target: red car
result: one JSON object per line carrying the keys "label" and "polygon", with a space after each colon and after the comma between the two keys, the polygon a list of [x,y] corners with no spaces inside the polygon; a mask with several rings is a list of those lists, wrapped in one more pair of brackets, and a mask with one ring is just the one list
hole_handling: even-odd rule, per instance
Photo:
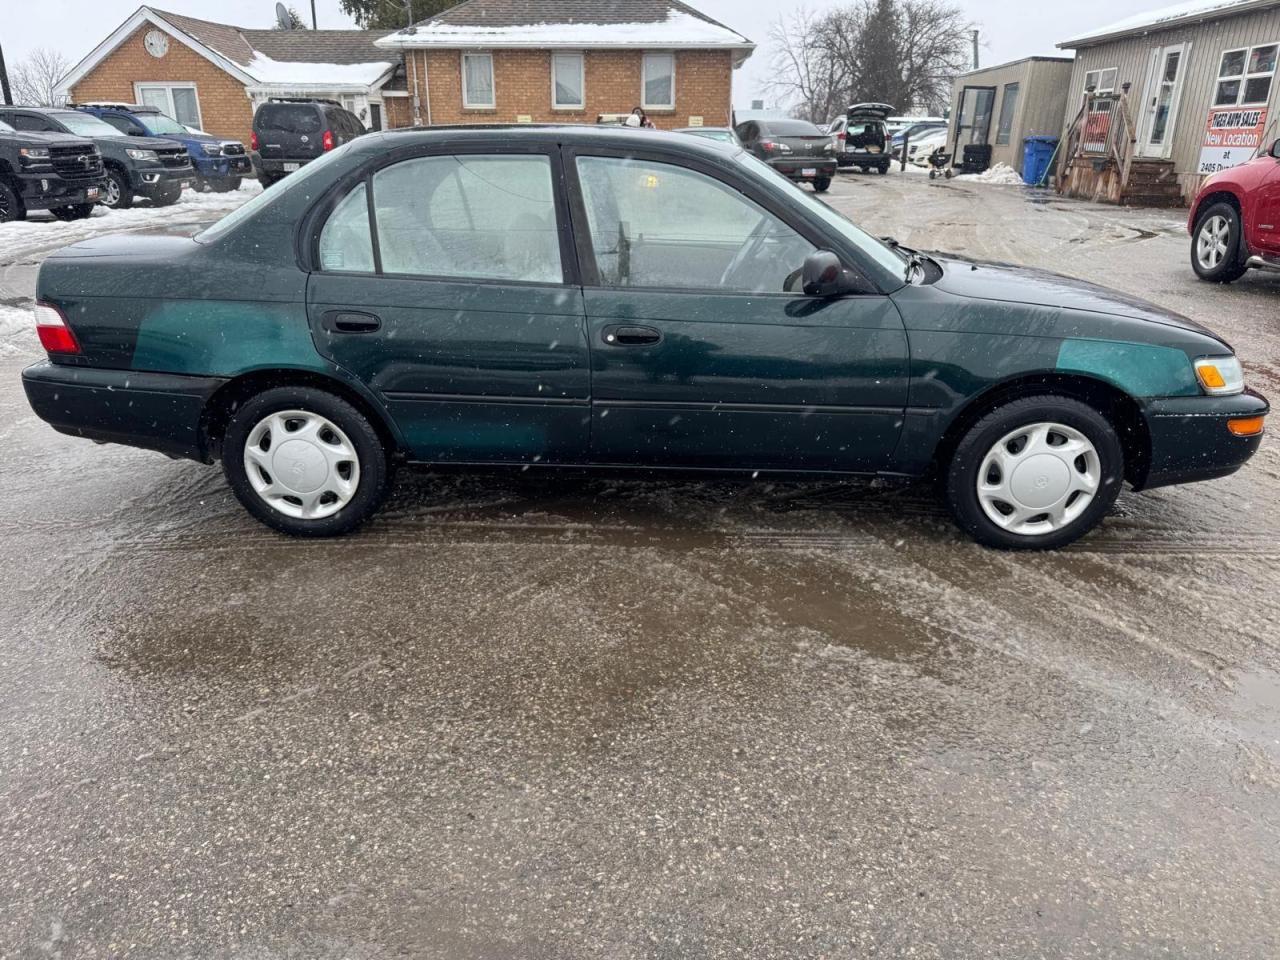
{"label": "red car", "polygon": [[1203,280],[1222,283],[1234,281],[1252,267],[1280,270],[1280,139],[1265,153],[1243,164],[1220,171],[1204,180],[1191,209],[1187,227],[1191,235],[1191,263],[1197,275]]}

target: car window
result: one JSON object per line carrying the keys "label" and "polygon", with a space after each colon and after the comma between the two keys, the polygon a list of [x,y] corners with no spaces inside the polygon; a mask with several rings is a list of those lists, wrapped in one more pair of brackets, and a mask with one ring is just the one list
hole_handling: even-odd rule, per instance
{"label": "car window", "polygon": [[268,103],[260,107],[254,121],[255,125],[260,129],[274,129],[289,133],[306,134],[320,131],[321,125],[321,114],[312,104],[274,104]]}
{"label": "car window", "polygon": [[13,126],[19,131],[44,132],[61,132],[59,127],[43,117],[25,114],[17,114],[12,117]]}
{"label": "car window", "polygon": [[389,273],[551,283],[563,282],[550,159],[543,155],[459,155],[423,157],[399,162],[377,172],[373,178],[375,218],[383,271]]}
{"label": "car window", "polygon": [[101,118],[107,123],[121,132],[127,134],[145,134],[146,131],[136,122],[129,118],[117,115],[108,115]]}
{"label": "car window", "polygon": [[67,129],[74,134],[87,137],[116,136],[119,131],[96,116],[76,111],[63,111],[56,114],[57,120]]}
{"label": "car window", "polygon": [[602,285],[710,289],[739,293],[780,293],[795,290],[795,276],[814,247],[780,220],[732,188],[705,174],[672,164],[633,159],[579,157],[577,166],[599,279]]}
{"label": "car window", "polygon": [[362,182],[347,194],[330,215],[321,232],[319,247],[319,260],[321,269],[328,271],[361,272],[373,273],[375,268],[368,208],[366,183]]}

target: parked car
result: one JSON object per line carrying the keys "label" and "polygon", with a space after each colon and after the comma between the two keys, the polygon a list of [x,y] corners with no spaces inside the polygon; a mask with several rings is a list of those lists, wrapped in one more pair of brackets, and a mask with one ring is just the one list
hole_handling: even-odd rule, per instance
{"label": "parked car", "polygon": [[163,113],[157,107],[146,105],[111,103],[75,104],[76,109],[102,119],[123,134],[134,137],[158,137],[176,142],[185,147],[193,162],[196,188],[224,192],[238,189],[243,178],[253,176],[252,166],[244,144],[239,141],[215,137],[206,133],[192,133],[189,128]]}
{"label": "parked car", "polygon": [[260,179],[264,186],[269,186],[313,160],[365,133],[365,127],[357,116],[332,100],[301,98],[274,98],[260,105],[255,112],[252,123],[251,148],[259,154]]}
{"label": "parked car", "polygon": [[826,123],[826,131],[831,140],[833,152],[836,158],[838,167],[852,166],[852,156],[845,153],[845,148],[847,115],[841,115]]}
{"label": "parked car", "polygon": [[1280,269],[1280,158],[1280,140],[1275,140],[1268,151],[1243,164],[1214,173],[1203,182],[1190,210],[1188,228],[1192,238],[1191,261],[1194,271],[1203,280],[1222,283],[1235,281],[1250,268]]}
{"label": "parked car", "polygon": [[880,103],[859,103],[851,106],[846,115],[844,156],[848,165],[856,166],[865,173],[874,168],[883,175],[888,172],[891,162],[889,150],[889,134],[886,128],[886,119],[893,111],[893,107]]}
{"label": "parked car", "polygon": [[811,122],[797,119],[749,120],[738,125],[736,132],[744,148],[766,163],[777,172],[792,180],[810,182],[816,192],[824,192],[829,188],[837,167],[829,136],[824,134]]}
{"label": "parked car", "polygon": [[194,178],[194,170],[185,147],[170,140],[148,137],[127,137],[104,121],[77,110],[58,108],[0,106],[0,120],[20,131],[69,134],[91,140],[98,147],[105,168],[106,182],[99,202],[108,207],[123,209],[132,206],[135,196],[143,196],[159,207],[177,202],[182,189],[191,185]]}
{"label": "parked car", "polygon": [[682,133],[741,146],[741,141],[732,127],[707,127],[695,127],[679,128],[675,132]]}
{"label": "parked car", "polygon": [[944,132],[947,130],[948,124],[946,120],[926,119],[907,125],[891,135],[890,142],[890,152],[893,157],[901,159],[904,142],[909,143],[919,138],[940,130]]}
{"label": "parked car", "polygon": [[102,193],[106,181],[100,153],[92,141],[63,134],[20,132],[0,120],[0,223],[24,219],[30,210],[48,210],[61,220],[81,219],[89,216]]}
{"label": "parked car", "polygon": [[907,141],[907,158],[909,162],[927,166],[929,156],[937,149],[946,147],[948,143],[948,127],[932,129],[917,138],[913,138]]}
{"label": "parked car", "polygon": [[688,135],[568,125],[376,132],[336,149],[196,236],[97,236],[49,256],[37,273],[36,325],[48,358],[22,371],[26,395],[37,415],[64,433],[221,464],[232,490],[252,515],[280,531],[312,537],[348,532],[374,514],[398,462],[581,466],[937,476],[956,522],[983,544],[1009,548],[1061,547],[1100,523],[1126,479],[1138,489],[1223,476],[1237,470],[1258,449],[1268,402],[1245,386],[1240,364],[1226,342],[1196,322],[1149,303],[1049,272],[927,254],[874,238],[746,151]]}

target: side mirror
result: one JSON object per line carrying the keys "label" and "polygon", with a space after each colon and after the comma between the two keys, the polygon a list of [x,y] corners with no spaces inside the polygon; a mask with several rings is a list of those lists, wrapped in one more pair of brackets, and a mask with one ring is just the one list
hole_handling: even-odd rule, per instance
{"label": "side mirror", "polygon": [[1272,158],[1280,159],[1280,139],[1277,139],[1271,146],[1269,153]]}
{"label": "side mirror", "polygon": [[819,250],[810,254],[805,260],[802,267],[802,288],[805,295],[816,297],[830,298],[859,292],[860,288],[853,273],[842,265],[834,252]]}

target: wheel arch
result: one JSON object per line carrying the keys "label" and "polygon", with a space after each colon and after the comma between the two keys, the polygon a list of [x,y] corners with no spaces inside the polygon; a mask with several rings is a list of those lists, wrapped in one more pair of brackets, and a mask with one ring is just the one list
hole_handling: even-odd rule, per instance
{"label": "wheel arch", "polygon": [[1108,381],[1087,375],[1045,372],[1018,376],[993,385],[967,402],[950,420],[934,452],[933,469],[938,472],[947,464],[968,429],[993,409],[1012,400],[1030,396],[1049,395],[1068,397],[1088,404],[1108,419],[1115,429],[1124,453],[1125,477],[1134,487],[1141,487],[1149,470],[1151,454],[1150,432],[1141,406],[1136,399]]}
{"label": "wheel arch", "polygon": [[1232,190],[1220,189],[1206,195],[1202,198],[1198,198],[1191,216],[1190,221],[1194,228],[1203,212],[1216,203],[1225,202],[1233,206],[1241,220],[1241,225],[1243,229],[1243,210],[1241,201],[1238,195]]}
{"label": "wheel arch", "polygon": [[339,373],[289,368],[269,368],[250,371],[236,376],[220,387],[206,402],[200,421],[200,442],[206,461],[220,460],[222,438],[232,415],[239,405],[264,390],[278,387],[305,386],[327,391],[350,403],[368,419],[385,445],[390,457],[401,456],[407,448],[403,437],[384,408],[363,386]]}

